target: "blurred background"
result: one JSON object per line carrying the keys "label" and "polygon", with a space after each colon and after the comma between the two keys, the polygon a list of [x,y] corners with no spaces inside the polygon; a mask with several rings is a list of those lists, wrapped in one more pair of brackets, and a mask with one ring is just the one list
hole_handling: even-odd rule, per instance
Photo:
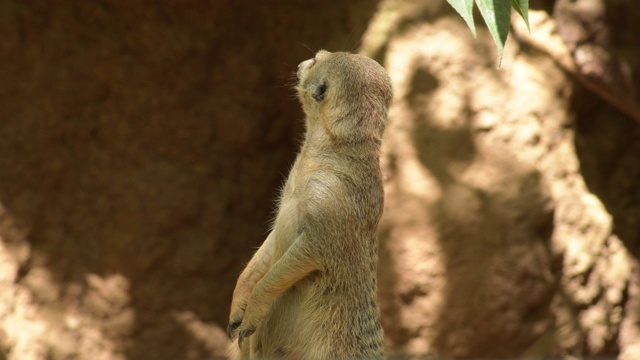
{"label": "blurred background", "polygon": [[531,32],[515,15],[501,67],[490,34],[481,25],[475,40],[459,15],[444,0],[256,1],[2,1],[0,10],[0,359],[211,359],[224,357],[228,340],[224,332],[236,278],[267,233],[279,189],[293,160],[303,132],[303,116],[292,88],[296,66],[319,50],[357,51],[372,57],[388,69],[396,92],[383,147],[386,200],[380,231],[379,294],[388,355],[464,358],[616,357],[627,360],[640,359],[640,115],[637,88],[640,83],[640,9],[633,0],[534,1],[530,12]]}

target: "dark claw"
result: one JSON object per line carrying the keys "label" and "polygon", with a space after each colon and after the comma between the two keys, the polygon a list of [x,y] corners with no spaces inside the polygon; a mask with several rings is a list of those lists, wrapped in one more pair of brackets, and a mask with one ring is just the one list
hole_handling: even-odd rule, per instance
{"label": "dark claw", "polygon": [[227,327],[227,333],[230,339],[233,339],[233,332],[240,326],[241,322],[241,320],[237,321],[234,321],[229,323]]}
{"label": "dark claw", "polygon": [[240,332],[238,339],[238,345],[241,349],[242,343],[245,337],[249,337],[250,336],[254,333],[255,329],[249,328],[251,329],[247,329]]}

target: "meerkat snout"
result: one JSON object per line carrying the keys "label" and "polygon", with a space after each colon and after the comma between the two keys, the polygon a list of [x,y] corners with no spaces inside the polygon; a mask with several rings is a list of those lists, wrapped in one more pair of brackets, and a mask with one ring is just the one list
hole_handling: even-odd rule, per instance
{"label": "meerkat snout", "polygon": [[305,72],[312,67],[315,62],[315,58],[301,62],[298,66],[297,75],[297,79],[301,80],[301,78],[304,72]]}
{"label": "meerkat snout", "polygon": [[302,82],[303,78],[306,74],[306,72],[312,68],[317,62],[326,59],[331,53],[325,50],[319,50],[313,58],[302,62],[298,65],[298,69],[296,74],[298,79]]}

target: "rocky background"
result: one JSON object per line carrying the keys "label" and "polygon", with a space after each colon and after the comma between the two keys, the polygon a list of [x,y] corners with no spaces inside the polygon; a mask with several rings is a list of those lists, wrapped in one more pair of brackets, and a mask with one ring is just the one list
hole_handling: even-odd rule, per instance
{"label": "rocky background", "polygon": [[29,2],[5,0],[0,2],[0,359],[212,359],[224,356],[227,342],[224,332],[234,280],[266,234],[277,193],[301,139],[302,115],[292,88],[296,66],[319,49],[361,51],[387,67],[396,91],[384,145],[383,167],[386,178],[386,208],[380,231],[380,299],[389,355],[432,355],[446,357],[601,356],[640,359],[640,114],[636,89],[640,83],[640,10],[632,0],[532,1],[531,33],[516,16],[500,70],[492,41],[483,27],[475,40],[458,15],[443,0],[276,1],[272,2],[206,1],[137,3],[120,1]]}

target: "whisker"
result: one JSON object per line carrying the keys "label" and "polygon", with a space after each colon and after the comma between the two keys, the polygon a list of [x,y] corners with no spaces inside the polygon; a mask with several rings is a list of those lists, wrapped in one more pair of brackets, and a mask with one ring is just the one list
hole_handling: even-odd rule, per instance
{"label": "whisker", "polygon": [[297,42],[298,44],[299,45],[310,51],[312,55],[315,55],[316,52],[311,49],[310,47],[303,43],[299,42]]}

